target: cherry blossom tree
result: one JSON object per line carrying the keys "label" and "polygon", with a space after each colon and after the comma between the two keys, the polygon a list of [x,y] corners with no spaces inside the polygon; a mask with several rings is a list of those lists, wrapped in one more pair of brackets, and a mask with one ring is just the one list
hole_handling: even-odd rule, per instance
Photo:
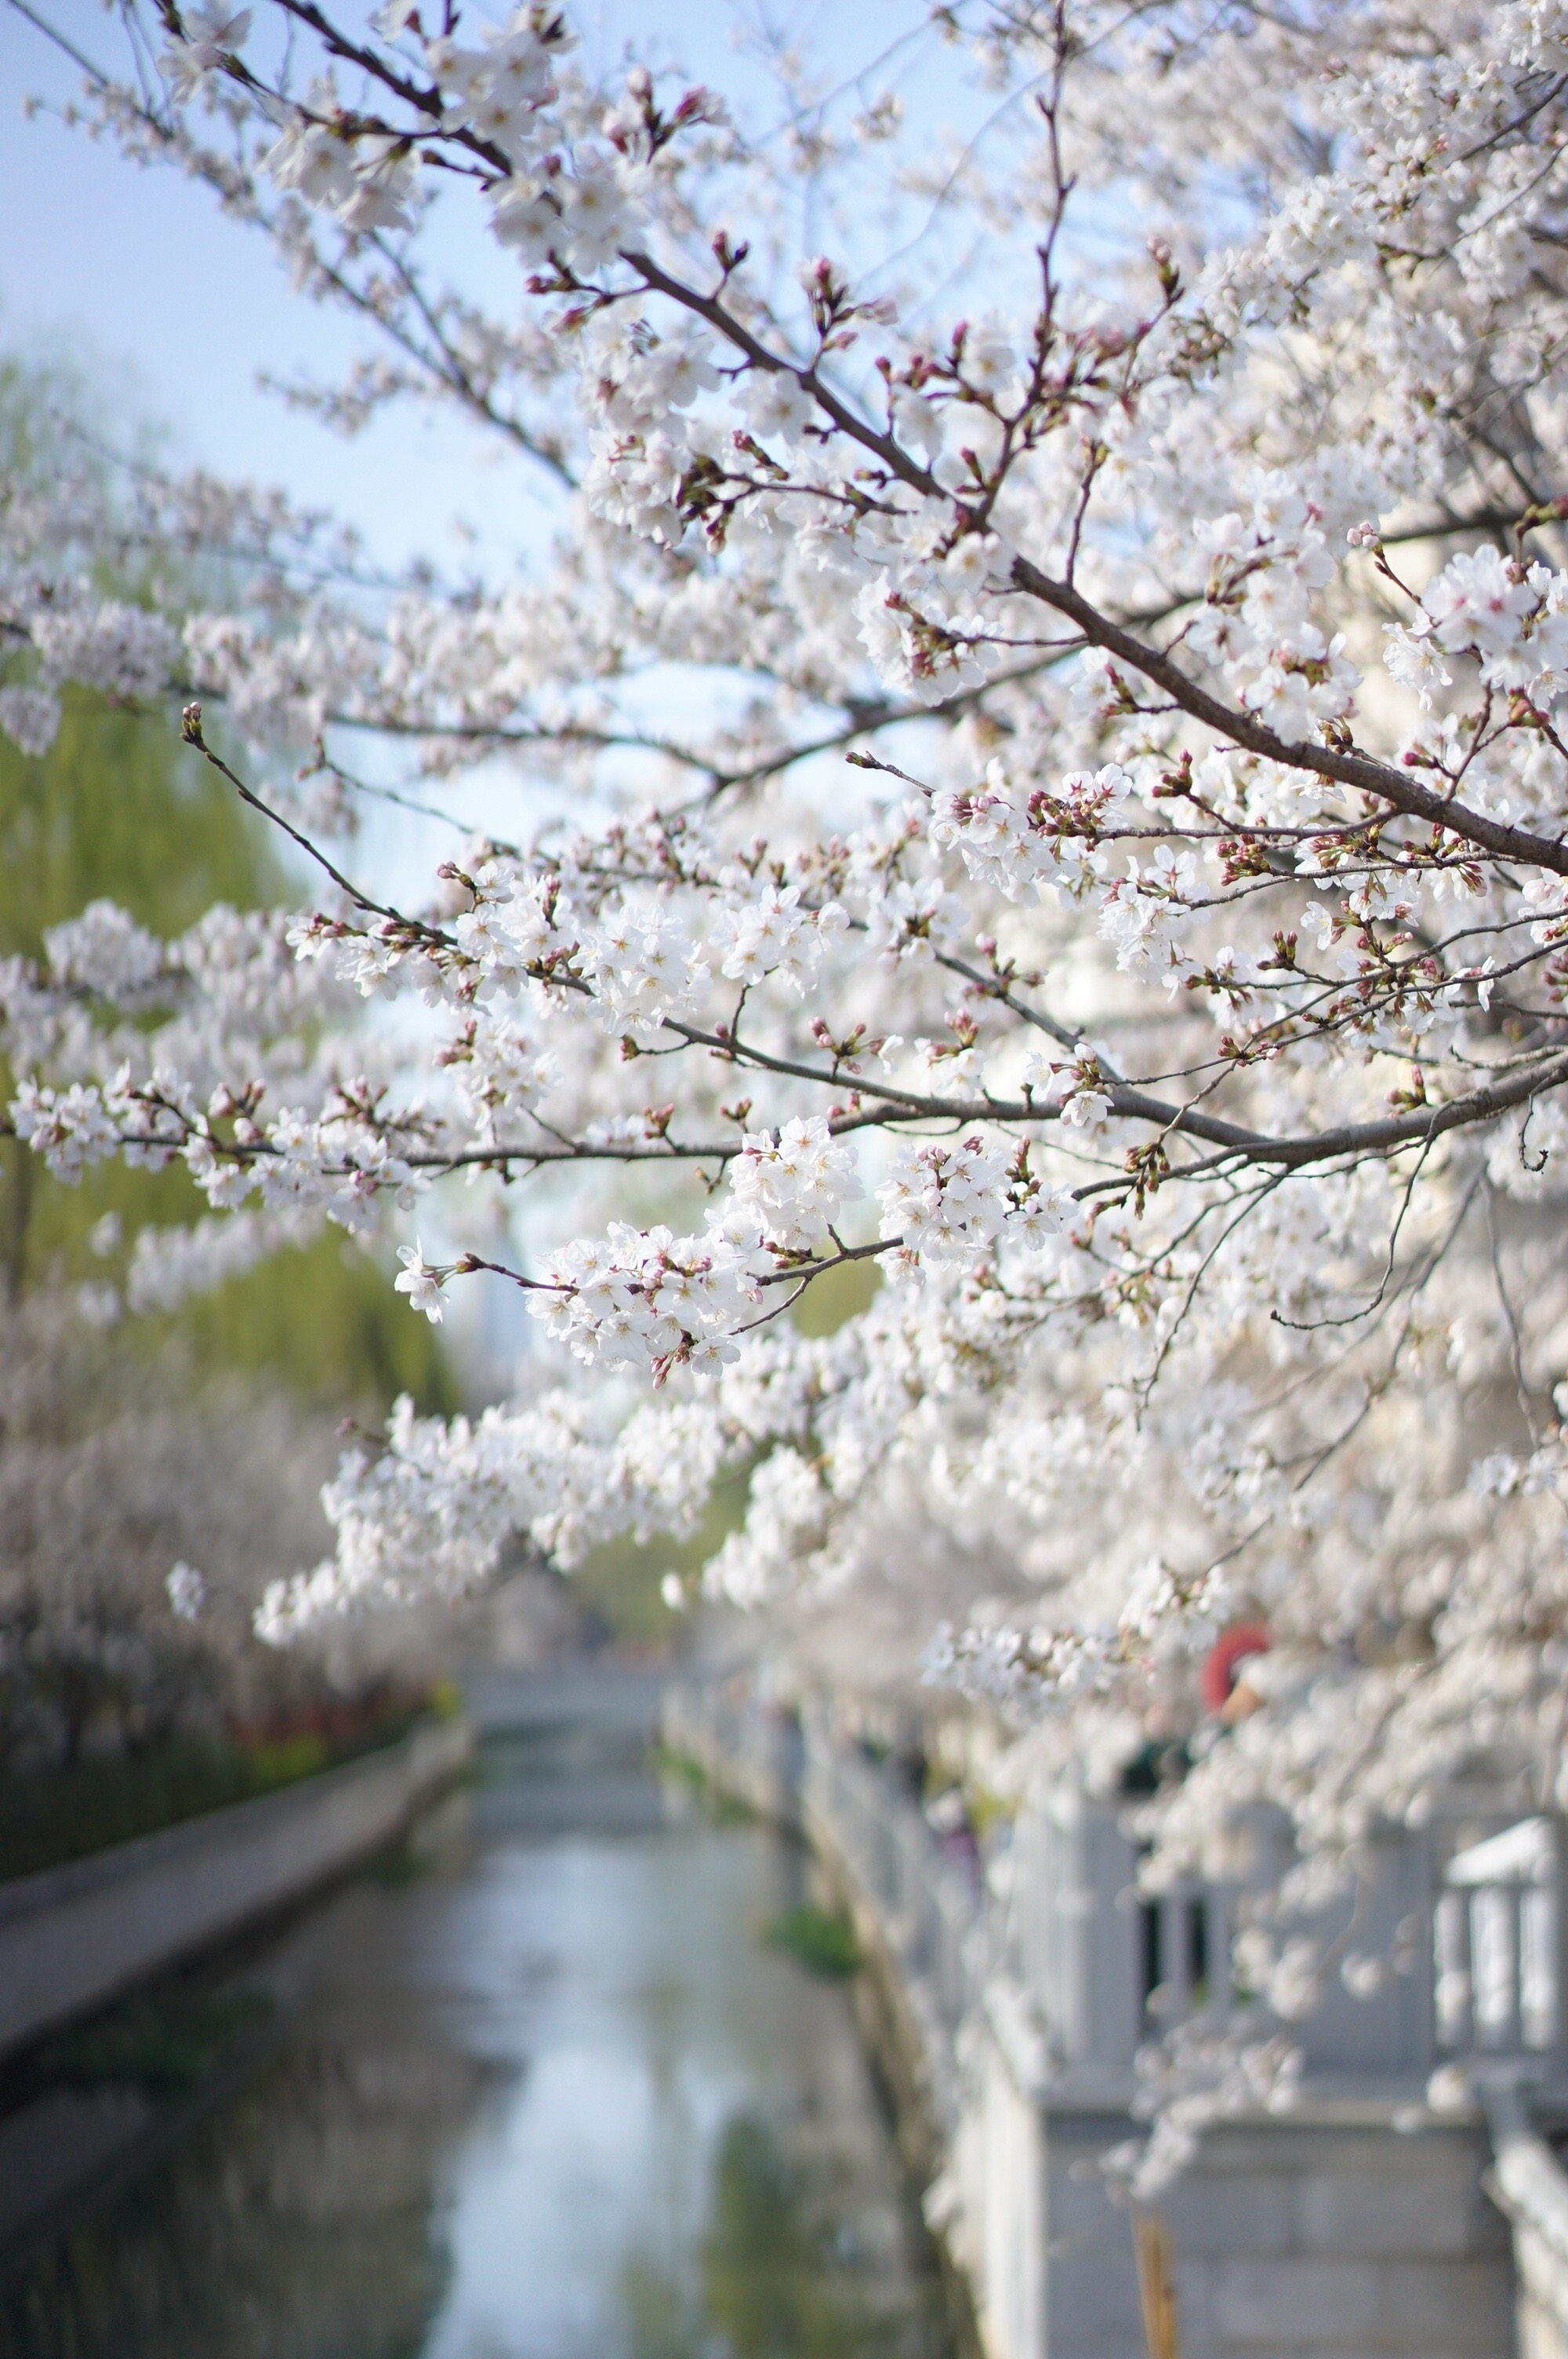
{"label": "cherry blossom tree", "polygon": [[[747,1516],[707,1577],[734,1601],[806,1596],[842,1615],[905,1527],[925,1536],[910,1595],[933,1669],[1038,1721],[1036,1741],[1110,1782],[1152,1733],[1188,1741],[1187,1774],[1152,1807],[1168,1868],[1201,1862],[1244,1805],[1281,1805],[1304,1853],[1350,1875],[1373,1825],[1428,1814],[1460,1778],[1538,1803],[1563,1796],[1567,1300],[1558,1227],[1568,1166],[1567,549],[1563,339],[1568,329],[1568,10],[1557,0],[1315,0],[1214,10],[1178,0],[958,0],[924,31],[994,96],[985,133],[955,150],[908,133],[873,71],[846,97],[793,82],[777,122],[741,122],[711,87],[636,63],[601,87],[548,5],[491,22],[392,1],[369,21],[304,0],[230,15],[124,0],[122,52],[86,70],[86,121],[137,161],[182,168],[278,247],[304,294],[362,321],[371,345],[347,383],[292,390],[347,430],[400,399],[441,405],[486,432],[556,503],[553,548],[502,585],[379,574],[354,543],[273,495],[142,472],[112,499],[70,473],[5,509],[4,727],[42,746],[64,681],[184,705],[183,733],[313,865],[312,903],[264,921],[216,910],[169,946],[96,904],[3,984],[16,1133],[65,1176],[104,1156],[187,1164],[213,1209],[146,1277],[168,1292],[330,1220],[357,1233],[415,1213],[397,1288],[435,1321],[460,1283],[522,1288],[552,1378],[471,1423],[397,1416],[330,1488],[337,1555],[268,1597],[273,1637],[365,1599],[472,1585],[518,1532],[563,1564],[614,1532],[682,1527],[725,1469],[753,1466]],[[473,813],[504,766],[530,789],[533,832],[469,831],[414,908],[367,883],[349,822],[378,793]],[[91,565],[105,540],[211,561],[211,601],[104,601]],[[1195,1669],[1219,1625],[1261,1614],[1276,1643],[1229,1726],[1206,1720]],[[515,259],[515,300],[488,310],[449,274],[459,221]],[[793,1306],[865,1263],[881,1277],[870,1306],[827,1336],[802,1332]]]}
{"label": "cherry blossom tree", "polygon": [[[175,1735],[218,1735],[228,1720],[254,1723],[330,1690],[330,1645],[280,1660],[255,1643],[250,1621],[268,1571],[309,1548],[321,1521],[302,1472],[331,1465],[331,1426],[277,1395],[210,1380],[198,1403],[176,1353],[151,1361],[104,1332],[66,1288],[49,1287],[0,1314],[0,1763],[23,1767],[58,1759],[73,1767],[87,1739],[115,1749],[157,1746]],[[380,1666],[348,1659],[338,1684],[365,1687]]]}

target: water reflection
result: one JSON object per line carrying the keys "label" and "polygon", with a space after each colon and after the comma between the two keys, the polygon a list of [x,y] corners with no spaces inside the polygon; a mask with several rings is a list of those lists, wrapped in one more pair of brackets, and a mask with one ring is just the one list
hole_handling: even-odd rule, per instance
{"label": "water reflection", "polygon": [[465,1830],[449,1826],[427,1874],[406,1885],[365,1883],[338,1896],[262,1964],[283,2028],[279,2049],[240,2094],[185,2130],[175,2151],[68,2234],[0,2298],[0,2351],[16,2359],[936,2359],[935,2304],[844,1993],[759,1945],[757,1930],[799,1897],[799,1856],[763,1828],[715,1824],[642,1770],[639,1742],[579,1727],[489,1747]]}
{"label": "water reflection", "polygon": [[33,2269],[5,2307],[2,2348],[42,2359],[405,2359],[418,2350],[450,2274],[438,2239],[431,2235],[431,2183],[442,2149],[471,2113],[481,2069],[457,2052],[404,2053],[369,2042],[326,2046],[307,2040],[278,2062],[218,2119],[199,2129],[173,2166],[154,2170],[103,2215],[71,2233]]}
{"label": "water reflection", "polygon": [[907,2305],[896,2300],[898,2255],[873,2247],[845,2215],[854,2191],[794,2166],[766,2122],[742,2114],[726,2128],[716,2164],[710,2228],[702,2251],[708,2316],[737,2359],[847,2359],[849,2354],[902,2354],[917,2345]]}

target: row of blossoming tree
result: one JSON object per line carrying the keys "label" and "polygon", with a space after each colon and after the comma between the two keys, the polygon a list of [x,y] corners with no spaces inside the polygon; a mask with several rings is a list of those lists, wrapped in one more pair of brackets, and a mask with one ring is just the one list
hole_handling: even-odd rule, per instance
{"label": "row of blossoming tree", "polygon": [[[295,391],[348,429],[399,399],[448,405],[551,489],[554,550],[501,586],[378,574],[353,542],[270,494],[142,472],[111,500],[70,474],[5,511],[3,726],[41,746],[64,681],[184,708],[184,733],[312,862],[308,905],[265,919],[217,910],[168,945],[97,903],[4,984],[16,1132],[66,1175],[102,1157],[186,1163],[212,1215],[147,1245],[166,1294],[330,1221],[367,1233],[454,1174],[478,1191],[424,1207],[398,1287],[435,1320],[458,1283],[523,1288],[549,1379],[471,1424],[397,1416],[329,1493],[338,1554],[268,1598],[274,1638],[362,1601],[472,1585],[519,1532],[562,1564],[619,1531],[679,1528],[725,1469],[752,1466],[749,1509],[706,1579],[740,1603],[805,1594],[846,1627],[879,1582],[948,1677],[1038,1719],[1038,1743],[1108,1780],[1153,1734],[1188,1739],[1188,1767],[1153,1809],[1166,1869],[1203,1865],[1244,1805],[1282,1806],[1304,1854],[1350,1875],[1375,1824],[1419,1818],[1465,1778],[1526,1806],[1558,1800],[1568,1676],[1559,1380],[1568,1376],[1568,1292],[1557,1224],[1568,1174],[1568,789],[1563,338],[1568,329],[1568,10],[1557,0],[1302,0],[1283,10],[1156,0],[957,0],[925,27],[993,92],[986,136],[944,149],[862,76],[849,101],[804,87],[757,136],[710,90],[637,63],[600,87],[548,5],[494,22],[393,0],[369,21],[305,0],[233,16],[124,0],[122,53],[86,67],[85,114],[138,162],[178,167],[276,245],[306,294],[354,314],[370,342],[346,383]],[[461,837],[421,906],[395,906],[359,869],[344,815],[377,790],[474,804],[503,762],[541,788],[536,832]],[[211,603],[103,601],[91,569],[105,542],[213,560]],[[1265,1616],[1275,1653],[1222,1739],[1205,1726],[1196,1667],[1218,1626]],[[489,311],[449,274],[454,214],[516,258],[515,298]],[[881,1273],[869,1307],[826,1336],[790,1313],[857,1263]],[[511,1248],[461,1248],[492,1200],[514,1206]],[[1286,2014],[1312,1995],[1288,1944],[1273,1996]],[[371,1035],[346,1027],[360,994],[391,1001]]]}

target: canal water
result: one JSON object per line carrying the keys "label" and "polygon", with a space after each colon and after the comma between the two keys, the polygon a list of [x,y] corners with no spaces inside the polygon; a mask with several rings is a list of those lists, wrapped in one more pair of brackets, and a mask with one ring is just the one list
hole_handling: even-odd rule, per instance
{"label": "canal water", "polygon": [[0,2349],[7,2359],[946,2359],[938,2293],[845,1992],[764,1944],[764,1928],[803,1897],[799,1849],[773,1830],[714,1809],[698,1789],[648,1767],[643,1729],[612,1716],[514,1727],[482,1745],[476,1780],[420,1828],[409,1858],[340,1890],[227,1981],[217,1998],[247,2008],[251,2061],[166,2108],[168,2129],[118,2187],[65,2221],[0,2288]]}

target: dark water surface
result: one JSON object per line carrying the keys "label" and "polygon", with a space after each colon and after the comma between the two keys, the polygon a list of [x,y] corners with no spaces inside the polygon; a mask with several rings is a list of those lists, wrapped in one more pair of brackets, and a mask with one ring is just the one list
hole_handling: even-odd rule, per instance
{"label": "dark water surface", "polygon": [[273,2010],[269,2052],[236,2090],[195,2116],[188,2101],[172,2146],[0,2287],[0,2349],[7,2359],[945,2359],[937,2296],[844,1992],[759,1944],[759,1929],[801,1897],[801,1855],[771,1830],[721,1820],[646,1768],[637,1731],[581,1722],[489,1738],[473,1788],[446,1804],[420,1832],[418,1873],[358,1881],[320,1906],[242,1977]]}

